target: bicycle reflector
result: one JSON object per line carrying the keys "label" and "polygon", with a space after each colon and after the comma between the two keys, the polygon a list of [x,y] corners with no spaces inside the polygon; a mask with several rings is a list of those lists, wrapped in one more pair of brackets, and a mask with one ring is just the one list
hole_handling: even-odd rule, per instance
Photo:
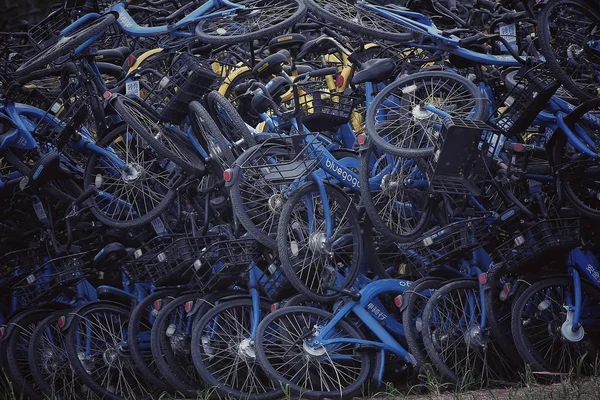
{"label": "bicycle reflector", "polygon": [[66,322],[66,317],[64,316],[60,316],[57,322],[58,327],[62,329],[65,326]]}
{"label": "bicycle reflector", "polygon": [[155,299],[153,306],[154,310],[158,310],[157,311],[161,309],[163,301],[161,300],[163,299],[157,299],[156,301]]}
{"label": "bicycle reflector", "polygon": [[192,309],[194,303],[193,301],[189,301],[185,303],[184,308],[186,313],[189,313]]}
{"label": "bicycle reflector", "polygon": [[485,273],[480,273],[478,277],[479,282],[481,285],[485,285],[487,281],[487,274]]}
{"label": "bicycle reflector", "polygon": [[399,295],[394,298],[394,302],[397,307],[400,308],[402,307],[403,301],[402,295]]}
{"label": "bicycle reflector", "polygon": [[274,312],[278,310],[279,308],[279,303],[275,303],[271,304],[270,308],[270,312]]}
{"label": "bicycle reflector", "polygon": [[225,169],[223,173],[223,178],[226,182],[230,182],[232,178],[232,173],[231,169]]}
{"label": "bicycle reflector", "polygon": [[364,134],[359,134],[357,137],[357,143],[362,146],[366,141],[367,137],[366,134],[362,133]]}

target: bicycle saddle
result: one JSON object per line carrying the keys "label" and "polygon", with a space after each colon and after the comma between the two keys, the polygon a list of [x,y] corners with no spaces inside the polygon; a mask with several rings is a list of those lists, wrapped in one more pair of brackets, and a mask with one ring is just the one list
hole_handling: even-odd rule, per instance
{"label": "bicycle saddle", "polygon": [[102,271],[112,269],[112,267],[117,267],[119,262],[128,255],[128,251],[123,244],[116,242],[114,242],[107,245],[98,252],[95,256],[93,260],[93,265],[95,269]]}
{"label": "bicycle saddle", "polygon": [[351,82],[354,86],[362,83],[369,82],[377,83],[385,81],[393,72],[395,68],[395,64],[393,60],[389,58],[384,58],[380,59],[375,59],[369,60],[363,63],[362,70],[355,74]]}
{"label": "bicycle saddle", "polygon": [[[276,77],[269,82],[266,87],[274,101],[278,103],[280,99],[280,97],[288,91],[290,87],[290,83],[286,78],[282,77]],[[261,93],[256,94],[252,99],[251,104],[253,110],[258,113],[262,113],[267,111],[271,105],[269,99]]]}
{"label": "bicycle saddle", "polygon": [[28,177],[30,182],[34,182],[40,184],[55,180],[66,180],[72,177],[72,173],[61,165],[60,155],[55,152],[49,152],[41,157],[33,166]]}
{"label": "bicycle saddle", "polygon": [[283,64],[287,64],[290,57],[290,53],[286,50],[281,50],[278,52],[270,55],[264,59],[255,66],[252,71],[256,76],[264,77],[272,75],[277,75],[281,71]]}
{"label": "bicycle saddle", "polygon": [[311,40],[305,43],[302,47],[297,55],[297,59],[302,59],[309,54],[318,55],[324,55],[336,50],[338,49],[333,39],[327,36],[322,36]]}
{"label": "bicycle saddle", "polygon": [[270,53],[275,53],[283,49],[294,50],[298,50],[308,41],[304,35],[296,33],[289,34],[278,36],[270,40],[268,44]]}

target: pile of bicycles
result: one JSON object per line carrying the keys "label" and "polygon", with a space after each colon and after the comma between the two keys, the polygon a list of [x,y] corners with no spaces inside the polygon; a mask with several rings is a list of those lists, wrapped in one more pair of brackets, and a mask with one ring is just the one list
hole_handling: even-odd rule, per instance
{"label": "pile of bicycles", "polygon": [[594,227],[600,217],[600,42],[600,12],[584,0],[506,1],[206,0],[142,0],[135,2],[88,0],[57,4],[45,19],[18,32],[0,32],[0,348],[3,371],[15,393],[29,399],[150,399],[162,396],[195,397],[200,393],[246,399],[351,397],[372,394],[391,384],[400,387],[426,387],[429,379],[447,382],[449,388],[506,387],[530,372],[543,381],[596,374],[600,365],[600,245]]}

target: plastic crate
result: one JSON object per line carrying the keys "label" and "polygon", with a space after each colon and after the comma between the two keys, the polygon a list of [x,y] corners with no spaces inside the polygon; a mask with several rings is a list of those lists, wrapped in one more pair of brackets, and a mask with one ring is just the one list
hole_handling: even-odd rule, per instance
{"label": "plastic crate", "polygon": [[[487,181],[487,171],[483,163],[488,161],[484,157],[485,151],[481,152],[483,138],[487,137],[494,129],[483,122],[465,119],[447,118],[443,120],[442,127],[437,139],[434,154],[428,158],[426,171],[431,191],[449,194],[467,194],[480,195],[483,184]],[[486,147],[490,144],[485,142]]]}
{"label": "plastic crate", "polygon": [[158,237],[150,241],[134,253],[134,259],[123,265],[123,271],[131,281],[151,283],[157,286],[172,284],[184,284],[189,282],[190,278],[189,271],[191,266],[198,262],[203,251],[212,241],[216,240],[216,236],[185,237],[171,236]]}
{"label": "plastic crate", "polygon": [[62,294],[66,288],[72,287],[87,277],[87,273],[91,271],[91,260],[96,252],[83,252],[54,258],[46,261],[27,273],[20,275],[20,279],[11,286],[12,295],[18,297],[20,307],[38,304],[45,301],[50,300]]}
{"label": "plastic crate", "polygon": [[502,262],[506,265],[508,269],[516,269],[527,264],[536,259],[543,254],[552,251],[563,251],[567,252],[581,244],[581,222],[580,218],[564,218],[541,221],[515,235],[496,248],[493,254],[493,258],[496,263]]}
{"label": "plastic crate", "polygon": [[516,136],[527,130],[538,114],[547,106],[550,99],[560,87],[560,82],[546,69],[545,64],[540,64],[533,66],[523,66],[517,75],[521,77],[517,83],[498,104],[503,108],[508,107],[504,112],[500,113],[498,109],[488,123],[498,129],[501,133],[507,137]]}
{"label": "plastic crate", "polygon": [[179,123],[184,119],[187,114],[188,105],[191,101],[198,100],[206,93],[215,88],[219,81],[219,77],[213,71],[208,62],[198,57],[186,53],[182,53],[174,57],[168,69],[155,83],[146,96],[144,101],[152,107],[159,113],[161,117],[168,121]]}
{"label": "plastic crate", "polygon": [[259,286],[262,296],[271,302],[275,302],[284,298],[287,291],[291,287],[284,273],[281,265],[278,261],[274,261],[260,272],[259,282]]}
{"label": "plastic crate", "polygon": [[192,283],[205,292],[223,289],[236,282],[245,282],[247,272],[256,265],[261,263],[262,259],[262,255],[258,243],[253,239],[236,239],[232,240],[221,240],[212,243],[201,251],[198,255],[197,259],[188,270],[192,275]]}
{"label": "plastic crate", "polygon": [[416,271],[424,276],[433,268],[443,265],[452,259],[470,258],[472,250],[485,245],[491,232],[484,217],[459,221],[449,224],[441,228],[436,228],[422,235],[421,238],[414,242],[400,247],[400,251],[406,256],[408,266],[411,271]]}

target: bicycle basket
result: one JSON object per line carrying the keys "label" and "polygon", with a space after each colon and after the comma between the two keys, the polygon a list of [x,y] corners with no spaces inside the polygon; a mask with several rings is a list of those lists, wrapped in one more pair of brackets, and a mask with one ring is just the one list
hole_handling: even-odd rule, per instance
{"label": "bicycle basket", "polygon": [[33,270],[44,262],[44,253],[47,260],[48,254],[44,252],[42,248],[28,248],[26,249],[18,250],[7,253],[0,258],[0,285],[5,286],[9,286],[17,280],[23,275],[28,273]]}
{"label": "bicycle basket", "polygon": [[198,100],[207,92],[215,88],[218,83],[218,77],[207,62],[195,56],[184,53],[174,57],[167,71],[158,79],[156,79],[145,98],[145,102],[151,106],[166,120],[178,123],[182,121],[187,113],[187,109],[188,105],[191,101]]}
{"label": "bicycle basket", "polygon": [[37,50],[33,43],[29,40],[29,36],[25,33],[0,33],[0,76],[3,76],[2,85],[8,83],[13,79],[13,75],[17,68],[26,61],[36,54]]}
{"label": "bicycle basket", "polygon": [[468,194],[479,195],[487,176],[486,169],[482,163],[487,162],[478,148],[483,136],[494,130],[483,122],[465,119],[447,118],[443,120],[442,127],[437,138],[434,154],[428,159],[426,171],[431,191],[452,194]]}
{"label": "bicycle basket", "polygon": [[447,225],[441,228],[436,228],[422,235],[420,239],[410,244],[404,245],[400,249],[407,259],[407,263],[410,270],[418,272],[424,276],[432,269],[446,264],[453,265],[451,259],[471,258],[470,251],[475,248],[485,246],[489,234],[489,230],[488,226],[485,222],[486,218],[482,217],[458,221]]}
{"label": "bicycle basket", "polygon": [[517,83],[498,104],[500,104],[501,108],[508,107],[503,113],[498,109],[488,123],[498,129],[501,133],[507,137],[511,137],[520,134],[529,128],[535,118],[547,105],[550,99],[560,87],[560,82],[545,68],[545,64],[539,64],[532,67],[523,66],[516,75],[521,77]]}
{"label": "bicycle basket", "polygon": [[299,104],[302,115],[302,122],[308,130],[315,132],[321,131],[326,127],[329,129],[342,125],[350,121],[352,113],[358,103],[358,99],[354,97],[346,92],[340,93],[334,90],[329,90],[325,82],[316,80],[300,86],[302,90],[299,94]]}
{"label": "bicycle basket", "polygon": [[49,300],[63,293],[66,288],[71,287],[87,277],[84,275],[91,270],[91,260],[96,252],[82,252],[84,253],[73,254],[55,258],[48,260],[26,274],[20,275],[20,279],[11,287],[13,295],[19,299],[20,306],[22,307],[38,303],[45,300]]}
{"label": "bicycle basket", "polygon": [[193,281],[201,290],[206,291],[225,288],[244,277],[253,264],[259,262],[261,258],[261,253],[257,242],[253,239],[237,239],[235,240],[221,240],[210,244],[199,253],[197,259],[191,266],[189,271],[193,273]]}
{"label": "bicycle basket", "polygon": [[539,222],[524,230],[519,234],[514,236],[496,248],[492,257],[496,263],[502,262],[510,269],[521,267],[533,261],[542,255],[552,252],[552,254],[569,251],[581,243],[581,223],[580,218],[564,218],[560,219],[553,219]]}
{"label": "bicycle basket", "polygon": [[153,239],[134,253],[134,260],[127,262],[123,267],[124,272],[131,281],[152,283],[157,286],[171,284],[184,284],[190,280],[190,273],[186,274],[191,266],[199,262],[199,257],[210,242],[215,240],[216,236],[189,237],[185,236],[166,236]]}
{"label": "bicycle basket", "polygon": [[28,32],[31,40],[40,51],[56,43],[61,31],[70,25],[73,21],[72,17],[68,11],[63,7],[52,12],[44,19],[37,24],[30,28]]}

